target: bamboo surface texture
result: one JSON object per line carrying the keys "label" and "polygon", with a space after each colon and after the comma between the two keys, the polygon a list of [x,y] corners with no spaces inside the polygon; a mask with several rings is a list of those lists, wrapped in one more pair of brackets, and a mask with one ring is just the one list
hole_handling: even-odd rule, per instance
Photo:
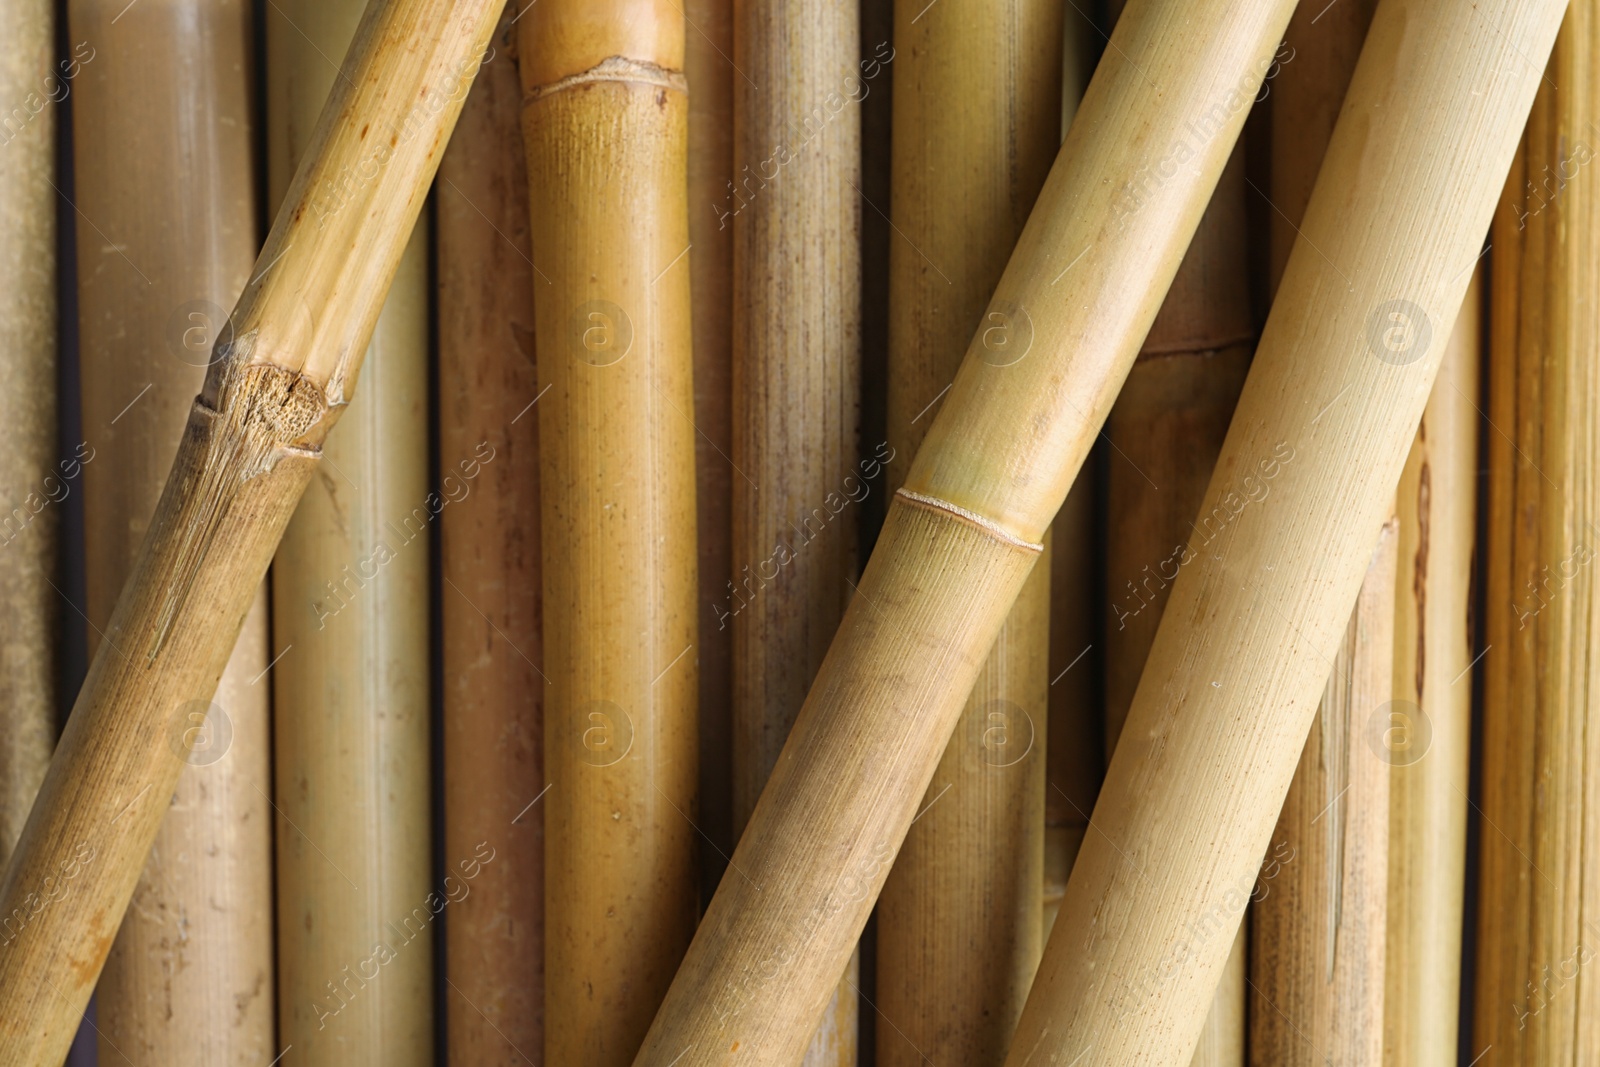
{"label": "bamboo surface texture", "polygon": [[[521,88],[516,63],[516,12],[508,5],[440,167],[437,191],[440,456],[442,605],[444,849],[453,901],[446,926],[445,1019],[451,1063],[463,1067],[508,1067],[537,1061],[543,1043],[543,679],[539,557],[538,418],[533,305],[536,282],[529,237],[526,171],[520,126]],[[476,857],[482,845],[495,857],[468,880],[457,857]]]}
{"label": "bamboo surface texture", "polygon": [[[734,830],[743,832],[859,579],[859,513],[870,479],[893,449],[863,447],[860,438],[861,340],[861,102],[874,83],[859,55],[857,3],[834,0],[735,4],[735,63],[750,76],[735,86],[733,249],[733,465],[743,474],[733,482],[733,586],[727,598],[733,639],[732,677]],[[855,1065],[859,1008],[859,962],[852,957],[802,1062],[808,1067]],[[874,73],[888,82],[885,66],[874,58]]]}
{"label": "bamboo surface texture", "polygon": [[[329,1065],[365,1058],[401,1067],[432,1063],[434,921],[450,890],[435,891],[430,867],[428,590],[430,525],[445,503],[428,489],[428,391],[427,236],[425,223],[412,234],[370,339],[365,388],[342,417],[274,557],[274,671],[280,1041],[304,1064]],[[330,90],[348,74],[329,61],[349,47],[365,4],[360,0],[282,0],[267,15],[269,185],[275,203],[281,202]],[[345,189],[337,179],[323,190],[333,211]],[[447,868],[483,859],[469,852],[444,858]]]}
{"label": "bamboo surface texture", "polygon": [[0,98],[22,104],[0,127],[0,210],[8,221],[0,241],[0,290],[9,295],[0,318],[0,345],[9,354],[0,383],[0,522],[0,663],[0,864],[11,854],[47,767],[56,734],[56,658],[51,646],[62,608],[49,579],[56,566],[61,499],[79,487],[57,463],[56,388],[57,313],[56,136],[59,100],[71,91],[71,78],[82,71],[81,58],[54,59],[55,5],[45,0],[29,0],[0,7],[0,39],[8,43],[0,59]]}
{"label": "bamboo surface texture", "polygon": [[353,390],[367,341],[475,67],[499,15],[499,3],[458,2],[447,10],[420,0],[395,0],[370,6],[292,187],[216,353],[128,585],[110,621],[0,889],[0,914],[26,917],[0,960],[0,1064],[58,1063],[67,1050],[196,736],[170,747],[167,734],[174,711],[213,694],[294,504],[317,468],[321,443]]}
{"label": "bamboo surface texture", "polygon": [[[80,373],[86,463],[83,472],[89,648],[99,645],[148,529],[219,332],[249,277],[257,246],[251,94],[247,56],[247,5],[169,0],[124,11],[125,4],[84,0],[68,5],[71,36],[94,48],[74,82],[75,203],[95,225],[78,225]],[[258,595],[215,693],[173,709],[163,741],[194,743],[99,984],[97,1032],[102,1059],[181,1065],[258,1065],[275,1055],[268,685],[256,681],[268,664],[265,595]]]}
{"label": "bamboo surface texture", "polygon": [[737,475],[732,457],[733,234],[734,119],[734,0],[685,0],[686,38],[684,67],[689,91],[688,146],[688,189],[692,314],[698,570],[699,756],[701,898],[709,899],[735,841],[732,768],[732,671],[733,487]]}
{"label": "bamboo surface texture", "polygon": [[[1290,12],[1289,5],[1169,4],[1134,0],[1111,41],[1136,62],[1103,61],[989,307],[1025,328],[1012,347],[989,349],[978,334],[889,513],[870,564],[731,863],[742,876],[724,879],[636,1063],[792,1063],[800,1057],[924,794],[965,700],[1149,324],[1215,183]],[[1178,101],[1219,100],[1210,133],[1156,181],[1147,145],[1178,143],[1198,113]],[[1136,200],[1128,189],[1136,176],[1145,181]],[[1159,87],[1141,71],[1160,71]]]}
{"label": "bamboo surface texture", "polygon": [[[1106,574],[1111,607],[1105,622],[1105,746],[1109,763],[1183,555],[1181,547],[1193,537],[1193,520],[1203,498],[1249,366],[1255,329],[1249,288],[1244,156],[1234,151],[1153,326],[1106,422],[1106,438],[1113,443],[1106,470]],[[1242,933],[1218,988],[1192,1063],[1196,1067],[1242,1067],[1245,1042],[1245,947]]]}
{"label": "bamboo surface texture", "polygon": [[[1174,589],[1096,808],[1097,833],[1086,840],[1008,1060],[1016,1067],[1078,1056],[1086,1064],[1179,1063],[1190,1054],[1296,764],[1423,410],[1497,195],[1562,12],[1560,2],[1479,5],[1383,0],[1377,13],[1200,515],[1212,533],[1197,536]],[[1183,938],[1209,917],[1217,934]]]}
{"label": "bamboo surface texture", "polygon": [[[876,1009],[893,1025],[878,1027],[877,1062],[888,1067],[931,1063],[1000,1064],[1042,948],[1044,781],[1047,751],[1050,572],[1047,554],[1035,565],[972,690],[878,902]],[[889,397],[890,486],[898,486],[975,331],[1003,348],[1018,325],[1002,316],[985,317],[986,305],[1060,144],[1062,6],[1026,0],[1001,4],[954,0],[926,10],[913,0],[896,4],[891,214],[898,232],[890,246]]]}
{"label": "bamboo surface texture", "polygon": [[1600,89],[1593,70],[1600,29],[1594,2],[1576,2],[1570,7],[1494,221],[1490,344],[1490,422],[1502,432],[1489,436],[1489,525],[1484,670],[1483,787],[1474,1052],[1492,1043],[1495,1056],[1517,1064],[1562,1065],[1585,1063],[1594,1055],[1600,1013],[1586,969],[1600,945],[1592,871],[1596,853],[1593,712],[1597,664],[1594,498],[1597,455],[1593,298],[1600,258],[1594,227],[1600,204],[1592,171]]}
{"label": "bamboo surface texture", "polygon": [[1369,745],[1365,735],[1371,718],[1387,714],[1393,680],[1397,520],[1390,519],[1382,529],[1342,643],[1332,661],[1326,687],[1251,896],[1256,902],[1252,911],[1250,1063],[1263,1065],[1379,1064],[1382,1059],[1390,776],[1388,749]]}
{"label": "bamboo surface texture", "polygon": [[545,0],[521,18],[521,63],[534,259],[549,285],[539,284],[535,311],[541,389],[540,420],[546,703],[546,1062],[606,1067],[630,1062],[693,932],[696,914],[696,589],[689,246],[686,188],[687,98],[683,74],[684,20],[672,0]]}

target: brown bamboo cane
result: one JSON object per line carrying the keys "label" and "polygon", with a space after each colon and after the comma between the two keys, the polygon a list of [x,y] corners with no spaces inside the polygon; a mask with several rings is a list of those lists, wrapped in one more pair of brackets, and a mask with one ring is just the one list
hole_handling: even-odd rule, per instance
{"label": "brown bamboo cane", "polygon": [[[1105,740],[1107,761],[1114,751],[1178,568],[1177,548],[1193,535],[1191,523],[1203,498],[1249,366],[1256,331],[1249,290],[1244,156],[1236,149],[1225,170],[1159,314],[1106,422],[1106,437],[1113,444],[1107,467],[1106,568],[1110,608],[1105,621]],[[1241,933],[1191,1062],[1197,1067],[1242,1067],[1245,1042],[1245,950]]]}
{"label": "brown bamboo cane", "polygon": [[[353,1053],[392,1065],[432,1063],[434,903],[430,850],[428,593],[430,527],[447,502],[428,488],[428,402],[427,228],[425,220],[413,233],[372,334],[366,384],[322,449],[325,461],[304,494],[273,561],[274,680],[280,1040],[305,1064],[348,1063]],[[269,193],[281,203],[327,94],[349,73],[333,65],[356,32],[365,0],[282,0],[267,17]],[[474,860],[472,851],[444,858],[447,866]],[[381,946],[392,960],[368,965]],[[443,464],[487,458],[445,455]]]}
{"label": "brown bamboo cane", "polygon": [[521,87],[516,65],[516,11],[508,5],[493,39],[494,58],[480,71],[439,169],[437,208],[441,491],[450,504],[441,514],[443,693],[444,853],[447,858],[473,856],[482,842],[496,854],[450,910],[446,927],[445,1020],[451,1062],[466,1067],[503,1067],[534,1062],[543,1045],[543,774],[542,641],[539,592],[538,457],[533,301],[536,282],[529,236],[525,158],[520,129]]}
{"label": "brown bamboo cane", "polygon": [[[733,232],[733,465],[733,581],[719,599],[732,631],[733,829],[742,833],[859,578],[857,515],[870,478],[892,452],[881,448],[863,461],[860,434],[861,347],[861,167],[860,102],[886,72],[875,58],[872,79],[859,59],[857,3],[822,0],[788,3],[759,0],[735,4],[734,60],[749,77],[735,86],[735,168],[727,205]],[[803,1062],[809,1067],[855,1064],[860,960],[852,956]]]}
{"label": "brown bamboo cane", "polygon": [[[1050,571],[1047,553],[1035,566],[988,655],[878,902],[876,1008],[892,1025],[878,1027],[879,1064],[1000,1064],[1041,952],[1045,765],[1047,749]],[[933,7],[911,0],[896,4],[891,216],[897,233],[890,247],[889,381],[890,486],[899,486],[974,331],[989,331],[996,344],[1017,324],[984,316],[985,307],[1060,144],[1062,6],[1025,0],[1003,4],[950,0]]]}
{"label": "brown bamboo cane", "polygon": [[[1041,547],[1039,542],[1098,429],[1196,224],[1290,13],[1288,4],[1177,6],[1135,1],[1121,21],[1100,68],[990,306],[1033,335],[1013,334],[1009,348],[991,350],[976,339],[888,516],[872,560],[731,864],[741,876],[724,879],[636,1063],[794,1060],[800,1056],[922,797],[984,658]],[[1149,144],[1172,146],[1214,101],[1217,110],[1197,144],[1186,142],[1158,179]]]}
{"label": "brown bamboo cane", "polygon": [[1441,323],[1453,321],[1479,250],[1503,166],[1508,163],[1560,17],[1561,3],[1478,6],[1381,2],[1200,517],[1226,544],[1197,547],[1176,585],[1094,816],[1099,833],[1088,838],[1012,1048],[1015,1065],[1081,1055],[1083,1063],[1175,1063],[1189,1054],[1305,739],[1308,727],[1445,346]]}
{"label": "brown bamboo cane", "polygon": [[1600,91],[1592,72],[1600,20],[1594,3],[1578,2],[1569,9],[1494,223],[1491,282],[1489,409],[1489,509],[1484,676],[1483,787],[1474,1045],[1507,1062],[1557,1065],[1587,1062],[1596,1043],[1595,993],[1585,980],[1600,943],[1592,911],[1594,779],[1587,773],[1595,746],[1589,722],[1596,682],[1593,625],[1596,601],[1593,478],[1596,462],[1592,294],[1596,283],[1594,225],[1598,201],[1593,169]]}
{"label": "brown bamboo cane", "polygon": [[634,1054],[693,930],[697,910],[695,806],[696,746],[694,491],[683,16],[672,0],[544,0],[523,16],[521,58],[534,258],[549,285],[540,285],[535,310],[542,389],[540,430],[547,711],[545,1059],[550,1063],[626,1064]]}
{"label": "brown bamboo cane", "polygon": [[1389,520],[1380,535],[1280,815],[1260,877],[1253,887],[1250,1063],[1264,1065],[1378,1064],[1382,1060],[1389,809],[1389,760],[1369,747],[1363,731],[1375,711],[1382,713],[1390,702],[1393,678],[1397,520]]}
{"label": "brown bamboo cane", "polygon": [[52,641],[61,611],[59,594],[49,585],[56,566],[60,512],[54,504],[75,487],[58,465],[56,434],[56,138],[57,102],[72,90],[71,77],[82,71],[80,58],[54,59],[55,5],[41,0],[0,8],[0,38],[9,43],[0,59],[0,99],[13,109],[0,123],[0,196],[8,222],[0,246],[0,291],[9,294],[9,309],[0,320],[0,345],[8,353],[0,411],[0,500],[7,511],[0,523],[0,639],[8,650],[0,687],[0,864],[11,854],[46,769],[56,733],[56,658]]}
{"label": "brown bamboo cane", "polygon": [[[244,4],[171,2],[125,10],[125,3],[75,0],[68,9],[72,37],[94,50],[76,80],[74,121],[83,433],[93,459],[83,466],[88,645],[97,647],[147,532],[216,336],[249,276],[257,245],[250,85],[245,55],[249,10]],[[194,745],[99,983],[97,1033],[103,1058],[174,1064],[256,1065],[275,1056],[268,686],[253,683],[268,664],[265,596],[258,596],[216,692],[173,715],[169,738],[192,732]]]}
{"label": "brown bamboo cane", "polygon": [[12,920],[0,953],[0,1065],[59,1063],[74,1033],[179,776],[193,731],[174,749],[167,736],[175,712],[213,693],[295,501],[317,468],[321,441],[352,393],[366,343],[464,94],[500,11],[497,3],[439,5],[418,0],[395,0],[370,6],[301,168],[218,348],[131,578],[104,636],[0,889],[0,915]]}
{"label": "brown bamboo cane", "polygon": [[690,256],[694,366],[698,590],[699,727],[700,855],[702,898],[708,900],[734,843],[732,744],[732,631],[724,613],[733,573],[733,431],[733,232],[727,189],[734,174],[734,85],[734,0],[685,0],[686,37],[685,76],[689,85],[688,168]]}

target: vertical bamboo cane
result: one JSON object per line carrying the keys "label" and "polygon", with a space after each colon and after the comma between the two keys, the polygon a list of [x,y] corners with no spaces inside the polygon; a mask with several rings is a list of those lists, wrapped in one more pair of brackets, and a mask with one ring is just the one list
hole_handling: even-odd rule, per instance
{"label": "vertical bamboo cane", "polygon": [[523,16],[521,57],[534,257],[549,285],[540,285],[535,307],[541,382],[540,438],[547,691],[546,1062],[610,1067],[630,1062],[693,931],[697,907],[695,865],[696,702],[693,412],[686,167],[687,104],[683,74],[684,20],[674,0],[544,0]]}
{"label": "vertical bamboo cane", "polygon": [[1587,1063],[1594,1055],[1600,1006],[1587,970],[1600,948],[1593,876],[1597,851],[1594,707],[1600,668],[1595,627],[1600,591],[1595,572],[1597,443],[1595,334],[1596,226],[1600,203],[1593,172],[1600,91],[1594,68],[1600,25],[1592,0],[1578,0],[1567,14],[1494,224],[1490,368],[1490,422],[1502,432],[1491,436],[1481,866],[1474,1044],[1506,1062],[1552,1065]]}
{"label": "vertical bamboo cane", "polygon": [[[86,220],[78,226],[80,348],[84,437],[92,458],[83,468],[90,650],[99,644],[146,534],[219,331],[248,279],[257,248],[247,4],[183,0],[127,9],[124,3],[76,0],[68,6],[73,38],[93,50],[75,82],[76,206]],[[275,1055],[271,893],[270,761],[267,684],[251,684],[268,664],[265,597],[258,596],[213,699],[178,708],[169,725],[169,740],[190,732],[195,743],[100,979],[98,1029],[102,1059],[182,1065],[257,1065]]]}
{"label": "vertical bamboo cane", "polygon": [[7,223],[0,244],[0,291],[7,294],[8,307],[0,321],[0,349],[8,353],[0,398],[0,500],[8,513],[0,521],[0,638],[7,652],[0,666],[0,864],[5,862],[18,838],[48,764],[55,735],[55,655],[52,649],[61,605],[49,580],[55,570],[60,512],[53,507],[55,495],[73,488],[56,466],[56,194],[55,190],[56,100],[71,88],[67,75],[81,71],[81,59],[54,63],[54,4],[46,0],[29,0],[0,7],[0,39],[8,43],[0,59],[0,99],[23,104],[31,120],[18,125],[13,112],[0,134],[0,200]]}
{"label": "vertical bamboo cane", "polygon": [[[734,464],[742,476],[734,480],[733,584],[722,598],[733,631],[734,829],[741,833],[775,763],[858,579],[857,514],[867,478],[892,452],[879,447],[869,469],[858,469],[860,414],[860,102],[875,80],[858,67],[858,4],[833,0],[743,0],[735,5],[735,62],[750,78],[735,88],[735,177],[729,206],[733,231]],[[810,1067],[855,1064],[859,960],[853,956],[804,1061]]]}
{"label": "vertical bamboo cane", "polygon": [[1366,728],[1374,713],[1384,714],[1392,690],[1397,521],[1392,519],[1383,528],[1280,816],[1260,879],[1254,887],[1250,1063],[1261,1065],[1379,1064],[1382,1056],[1389,805],[1389,762],[1367,747]]}
{"label": "vertical bamboo cane", "polygon": [[[890,247],[889,437],[894,449],[890,483],[898,487],[932,419],[929,411],[951,383],[974,331],[982,331],[998,351],[1015,338],[1022,324],[983,313],[1060,143],[1062,7],[1054,2],[949,0],[925,11],[920,0],[896,4],[892,214],[897,235]],[[876,1007],[892,1025],[879,1027],[878,1062],[887,1067],[931,1062],[997,1066],[1002,1060],[1040,954],[1051,569],[1047,554],[1035,565],[976,682],[879,901]]]}
{"label": "vertical bamboo cane", "polygon": [[734,0],[683,0],[686,20],[685,76],[690,87],[688,130],[688,189],[694,366],[698,582],[700,825],[705,835],[700,851],[702,895],[708,900],[735,840],[733,804],[732,630],[725,614],[733,566],[733,421],[733,220],[727,191],[734,171]]}
{"label": "vertical bamboo cane", "polygon": [[[429,812],[428,541],[431,520],[444,505],[427,485],[427,223],[418,222],[371,338],[362,390],[324,447],[324,459],[284,536],[273,565],[275,711],[280,1039],[304,1065],[349,1064],[353,1057],[400,1067],[433,1062],[432,919],[444,899],[431,892]],[[344,55],[365,6],[360,0],[274,0],[267,19],[270,196],[275,205],[283,197],[331,88],[348,75],[330,58]],[[346,190],[362,179],[352,170],[327,183],[316,211],[341,211]],[[473,861],[473,855],[446,855],[446,865]]]}
{"label": "vertical bamboo cane", "polygon": [[[446,932],[446,1021],[451,1063],[463,1067],[513,1067],[540,1053],[543,1040],[543,807],[534,803],[544,788],[540,611],[537,424],[533,302],[535,281],[528,230],[525,157],[520,128],[521,88],[516,65],[516,9],[508,5],[492,42],[495,55],[481,68],[440,166],[437,192],[441,489],[449,505],[441,514],[444,705],[444,852],[451,880],[444,888],[467,893],[450,908]],[[496,856],[466,885],[459,859],[474,856],[482,843]]]}

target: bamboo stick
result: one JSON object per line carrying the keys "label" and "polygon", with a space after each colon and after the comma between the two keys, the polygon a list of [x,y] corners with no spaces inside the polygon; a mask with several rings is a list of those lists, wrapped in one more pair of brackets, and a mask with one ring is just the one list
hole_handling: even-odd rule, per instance
{"label": "bamboo stick", "polygon": [[1264,1065],[1378,1064],[1382,1059],[1389,810],[1389,763],[1385,749],[1370,750],[1364,733],[1374,713],[1384,714],[1390,703],[1393,678],[1397,520],[1390,519],[1381,532],[1279,818],[1260,877],[1254,886],[1250,1063]]}
{"label": "bamboo stick", "polygon": [[[1134,2],[1119,24],[1108,53],[1137,57],[1103,62],[988,309],[1013,316],[1026,330],[1002,356],[975,341],[888,516],[870,564],[731,864],[741,876],[724,879],[636,1063],[664,1066],[694,1047],[740,1050],[756,1062],[792,1062],[800,1056],[925,791],[977,672],[1042,546],[1038,544],[1097,431],[1188,241],[1290,13],[1289,5]],[[1145,144],[1174,145],[1203,111],[1179,101],[1217,101],[1207,135],[1184,143],[1184,163],[1157,177]],[[1138,200],[1129,198],[1133,179],[1143,181]],[[1159,71],[1159,87],[1141,71]]]}
{"label": "bamboo stick", "polygon": [[[247,282],[257,247],[251,103],[246,56],[249,9],[240,3],[171,2],[125,10],[123,3],[75,0],[68,8],[73,40],[98,43],[74,82],[75,204],[94,225],[78,224],[80,355],[84,436],[94,458],[83,467],[89,649],[97,647],[144,538],[226,312]],[[216,692],[175,710],[167,734],[177,745],[192,731],[196,747],[181,775],[99,984],[97,1034],[103,1059],[172,1064],[258,1065],[275,1055],[269,746],[267,685],[250,685],[268,665],[266,598],[258,594]]]}
{"label": "bamboo stick", "polygon": [[734,0],[685,0],[686,35],[685,76],[689,85],[688,152],[689,230],[693,251],[689,259],[691,273],[698,569],[699,753],[700,826],[704,833],[699,852],[703,900],[710,897],[734,843],[732,744],[732,630],[725,615],[733,564],[733,371],[733,225],[728,204],[728,186],[734,174]]}
{"label": "bamboo stick", "polygon": [[452,905],[446,927],[445,1000],[450,1062],[465,1067],[506,1067],[531,1061],[543,1045],[543,805],[535,803],[544,787],[542,641],[539,594],[538,455],[533,300],[535,281],[528,227],[526,168],[520,127],[521,89],[516,64],[516,11],[508,5],[491,43],[496,55],[481,69],[440,167],[437,200],[441,491],[450,504],[441,514],[442,622],[444,689],[444,853],[449,865],[486,843],[496,856],[468,885],[456,867],[450,874],[466,895]]}
{"label": "bamboo stick", "polygon": [[1561,3],[1409,4],[1381,3],[1311,202],[1200,516],[1224,545],[1192,551],[1168,601],[1168,625],[1159,632],[1094,815],[1098,833],[1087,839],[1012,1049],[1014,1065],[1081,1056],[1081,1063],[1174,1063],[1189,1054],[1298,758],[1331,657],[1342,635],[1445,346],[1430,324],[1454,320],[1496,193],[1559,20]]}
{"label": "bamboo stick", "polygon": [[[861,337],[861,174],[860,103],[876,81],[860,59],[857,3],[809,0],[799,3],[746,2],[735,6],[735,61],[749,76],[735,88],[734,177],[727,204],[733,231],[733,465],[744,475],[733,482],[733,579],[719,599],[733,634],[732,682],[734,831],[742,833],[858,580],[858,514],[870,477],[893,452],[880,448],[866,460],[860,439]],[[803,1062],[809,1067],[855,1064],[860,960],[852,956]],[[883,65],[874,58],[871,73],[883,78]]]}
{"label": "bamboo stick", "polygon": [[1592,169],[1600,93],[1592,68],[1600,22],[1593,2],[1570,6],[1494,222],[1489,387],[1491,424],[1501,431],[1489,437],[1489,522],[1484,669],[1483,795],[1474,1047],[1491,1043],[1506,1062],[1558,1065],[1588,1062],[1597,1043],[1595,993],[1583,979],[1600,943],[1593,915],[1594,798],[1592,709],[1595,687],[1594,472],[1596,468],[1594,322],[1596,189]]}
{"label": "bamboo stick", "polygon": [[8,294],[8,309],[0,320],[0,350],[9,353],[0,398],[0,498],[7,513],[0,521],[0,640],[9,651],[0,679],[0,864],[11,854],[47,767],[56,732],[56,657],[52,647],[60,613],[59,596],[46,579],[55,572],[60,511],[52,505],[75,487],[57,463],[56,410],[56,102],[72,89],[69,76],[81,72],[82,61],[72,56],[58,64],[54,57],[55,6],[45,0],[30,0],[0,7],[0,39],[8,42],[0,61],[0,99],[22,104],[0,126],[0,208],[8,222],[0,242],[0,290]]}
{"label": "bamboo stick", "polygon": [[352,393],[366,343],[464,92],[500,11],[497,3],[438,5],[419,0],[392,0],[370,6],[302,165],[214,360],[131,578],[104,636],[0,890],[0,916],[12,917],[15,934],[0,952],[0,1065],[58,1063],[71,1040],[179,775],[187,749],[168,747],[166,730],[174,710],[213,693],[282,530],[317,465],[321,441]]}
{"label": "bamboo stick", "polygon": [[[280,1039],[305,1064],[332,1065],[359,1055],[397,1066],[432,1063],[434,902],[430,849],[429,786],[429,526],[446,502],[428,491],[428,417],[427,229],[425,220],[412,235],[371,336],[366,386],[323,447],[326,463],[307,489],[274,557],[274,678]],[[281,203],[324,100],[344,74],[328,60],[346,50],[361,17],[364,0],[276,2],[267,23],[269,193]],[[445,857],[446,868],[474,859],[471,851]]]}
{"label": "bamboo stick", "polygon": [[542,389],[540,416],[544,601],[547,626],[546,809],[546,1062],[624,1065],[632,1058],[693,930],[696,913],[695,572],[691,339],[685,158],[687,107],[683,75],[684,21],[673,0],[545,0],[523,16],[521,58],[534,258],[545,278],[535,308]]}
{"label": "bamboo stick", "polygon": [[[894,1025],[879,1030],[879,1064],[1000,1064],[1041,952],[1044,776],[1047,746],[1050,573],[1047,555],[1036,564],[975,683],[878,904],[876,1008]],[[890,245],[889,396],[890,482],[898,487],[931,419],[927,411],[955,376],[972,333],[988,330],[998,346],[1016,323],[982,316],[1060,142],[1062,7],[1052,2],[952,0],[931,9],[913,0],[896,4],[892,214],[898,238]]]}

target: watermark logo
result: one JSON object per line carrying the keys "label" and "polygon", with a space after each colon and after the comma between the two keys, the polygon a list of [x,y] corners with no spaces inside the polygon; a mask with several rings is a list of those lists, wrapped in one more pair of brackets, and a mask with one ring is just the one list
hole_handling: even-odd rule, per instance
{"label": "watermark logo", "polygon": [[628,755],[634,739],[634,728],[631,718],[623,708],[609,700],[591,700],[579,706],[577,718],[583,752],[581,758],[584,763],[598,768],[616,764]]}
{"label": "watermark logo", "polygon": [[1380,361],[1397,366],[1406,366],[1422,358],[1428,350],[1432,339],[1431,321],[1421,307],[1409,300],[1395,299],[1383,303],[1374,308],[1368,318],[1367,335],[1369,349]]}
{"label": "watermark logo", "polygon": [[179,305],[168,319],[165,332],[168,348],[179,360],[191,366],[208,367],[226,353],[233,339],[233,328],[228,312],[212,302],[204,300],[192,300]]}
{"label": "watermark logo", "polygon": [[1033,719],[1026,710],[1014,702],[1002,698],[986,701],[971,719],[976,742],[986,765],[995,768],[1008,768],[1021,763],[1031,752],[1037,738]]}
{"label": "watermark logo", "polygon": [[1005,301],[991,307],[986,313],[979,330],[980,356],[988,365],[998,367],[1011,366],[1021,361],[1031,348],[1034,336],[1033,324],[1025,308],[1010,301]]}
{"label": "watermark logo", "polygon": [[1393,766],[1409,766],[1421,760],[1431,747],[1431,722],[1419,706],[1409,701],[1397,700],[1381,704],[1369,717],[1365,731],[1368,747],[1382,761]]}
{"label": "watermark logo", "polygon": [[168,731],[168,746],[174,755],[194,766],[208,766],[221,760],[230,749],[233,738],[233,729],[230,717],[222,707],[214,703],[199,700],[186,702],[179,707],[169,722]]}
{"label": "watermark logo", "polygon": [[607,300],[593,300],[585,303],[575,310],[569,321],[569,338],[573,355],[581,361],[597,367],[609,366],[618,362],[628,354],[633,340],[633,331],[630,317],[617,305]]}

